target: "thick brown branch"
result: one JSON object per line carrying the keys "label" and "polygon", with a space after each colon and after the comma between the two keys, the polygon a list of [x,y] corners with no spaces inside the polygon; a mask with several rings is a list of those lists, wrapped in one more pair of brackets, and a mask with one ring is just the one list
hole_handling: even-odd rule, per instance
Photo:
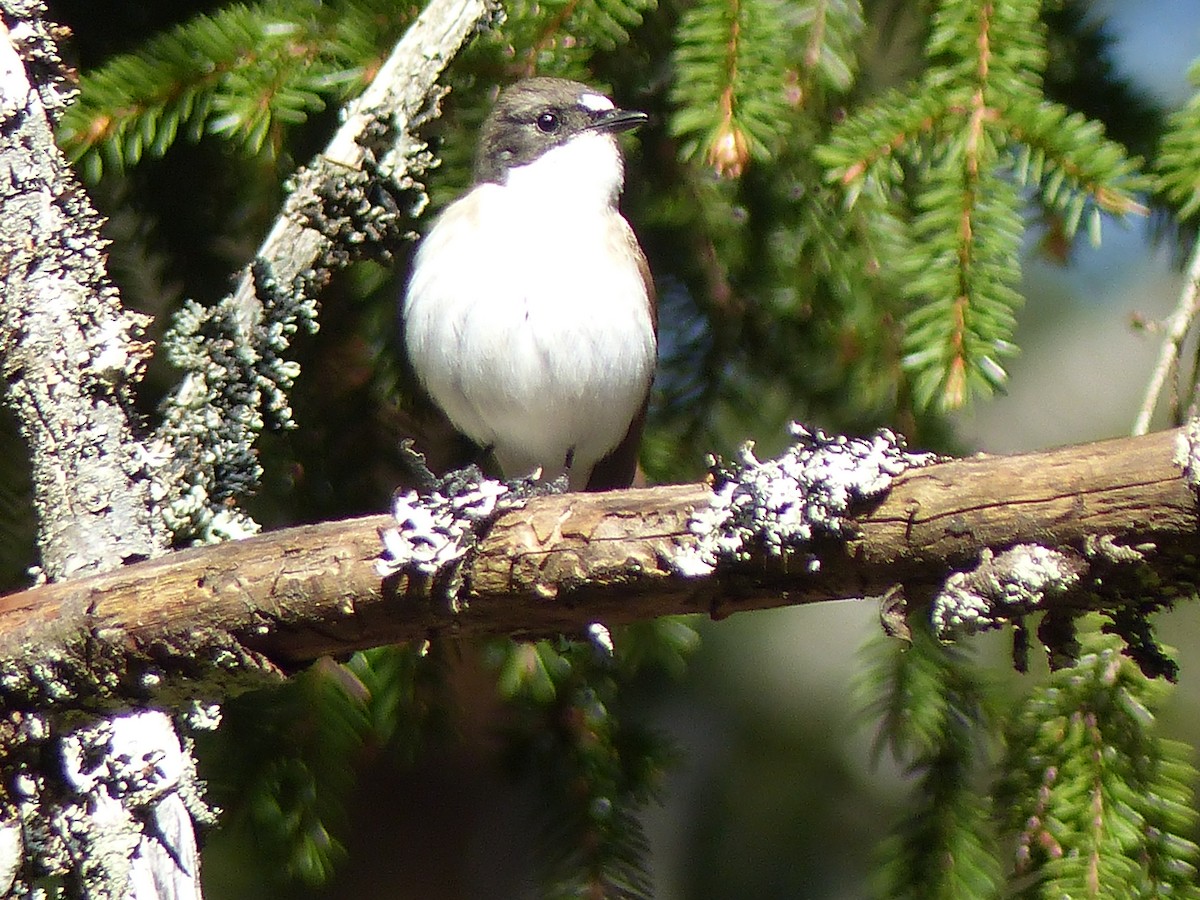
{"label": "thick brown branch", "polygon": [[[288,529],[229,544],[190,550],[99,576],[36,588],[0,599],[0,652],[10,660],[87,637],[121,641],[132,650],[147,652],[198,631],[223,633],[284,666],[331,653],[420,638],[435,632],[538,634],[579,630],[593,620],[614,624],[674,613],[716,613],[878,595],[900,583],[911,600],[921,601],[942,585],[949,572],[975,564],[982,550],[1029,542],[1068,549],[1107,567],[1103,583],[1115,595],[1064,595],[1054,602],[1083,605],[1133,598],[1151,576],[1157,595],[1191,593],[1196,587],[1197,502],[1173,460],[1177,431],[1011,457],[974,457],[911,470],[898,478],[882,501],[856,515],[857,537],[817,548],[822,567],[815,574],[784,559],[765,558],[701,579],[676,574],[668,562],[689,540],[688,516],[712,496],[704,485],[678,485],[595,494],[541,497],[498,521],[467,568],[466,610],[450,613],[430,580],[398,578],[384,583],[372,567],[379,548],[377,530],[391,522],[383,516]],[[1137,565],[1093,552],[1098,543],[1155,548]]]}

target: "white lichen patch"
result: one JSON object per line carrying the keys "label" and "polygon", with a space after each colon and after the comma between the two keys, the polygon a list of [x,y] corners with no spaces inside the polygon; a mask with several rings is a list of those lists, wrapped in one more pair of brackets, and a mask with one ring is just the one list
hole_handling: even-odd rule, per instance
{"label": "white lichen patch", "polygon": [[471,488],[460,493],[444,493],[437,491],[423,495],[413,490],[395,496],[392,510],[397,526],[380,531],[384,549],[375,563],[376,570],[382,578],[405,571],[426,575],[432,575],[463,558],[474,544],[480,523],[491,521],[499,513],[523,505],[523,500],[506,504],[509,486],[495,480],[481,479]]}
{"label": "white lichen patch", "polygon": [[452,611],[458,612],[462,563],[489,527],[505,513],[523,507],[531,497],[565,491],[567,484],[565,477],[550,482],[540,481],[540,471],[526,477],[503,482],[485,478],[476,466],[454,471],[439,479],[425,468],[423,457],[409,449],[414,469],[427,483],[425,490],[397,493],[393,502],[394,527],[379,530],[384,549],[375,561],[375,569],[382,578],[401,573],[427,576],[440,575],[439,588]]}
{"label": "white lichen patch", "polygon": [[24,843],[21,833],[21,829],[15,820],[0,822],[0,896],[9,896],[21,866],[24,852]]}
{"label": "white lichen patch", "polygon": [[[69,732],[55,742],[51,735],[28,730],[25,740],[43,745],[38,753],[55,752],[59,764],[47,766],[47,774],[35,777],[27,770],[15,774],[12,791],[22,842],[14,851],[28,855],[14,876],[20,896],[30,895],[25,878],[79,879],[86,897],[118,899],[137,893],[138,885],[172,883],[177,890],[192,885],[198,858],[190,819],[211,823],[213,814],[204,806],[190,748],[178,738],[172,720],[160,711],[143,711],[100,720]],[[8,879],[8,856],[15,849],[4,845],[0,849],[0,879]],[[170,896],[195,896],[176,892]]]}
{"label": "white lichen patch", "polygon": [[1192,417],[1187,423],[1177,438],[1174,458],[1174,462],[1183,470],[1185,480],[1193,491],[1200,491],[1200,418]]}
{"label": "white lichen patch", "polygon": [[952,573],[932,602],[931,619],[936,633],[943,638],[959,633],[972,633],[999,627],[1006,621],[1042,607],[1046,598],[1063,593],[1077,586],[1088,565],[1076,555],[1034,544],[1019,544],[997,555],[985,547],[977,565],[970,571]]}
{"label": "white lichen patch", "polygon": [[151,323],[150,317],[129,312],[122,317],[101,322],[95,331],[87,336],[89,352],[87,358],[81,361],[99,381],[109,384],[116,384],[139,377],[151,350],[149,343],[134,340],[130,335],[142,333]]}
{"label": "white lichen patch", "polygon": [[604,658],[612,658],[615,652],[615,646],[611,632],[603,623],[593,622],[587,626],[586,633],[590,642]]}
{"label": "white lichen patch", "polygon": [[79,794],[96,793],[96,802],[120,801],[132,797],[136,802],[145,803],[178,786],[183,770],[183,752],[171,720],[162,712],[148,711],[105,720],[67,735],[62,742],[63,772],[68,784]]}
{"label": "white lichen patch", "polygon": [[181,713],[184,724],[192,731],[215,731],[219,727],[222,717],[222,707],[216,703],[205,703],[198,700],[193,700],[190,707]]}
{"label": "white lichen patch", "polygon": [[906,452],[902,438],[885,429],[868,438],[857,439],[829,435],[792,423],[793,446],[777,459],[760,463],[747,443],[732,465],[713,464],[714,495],[710,505],[694,511],[688,526],[696,541],[682,546],[671,562],[678,573],[695,578],[711,574],[722,561],[746,561],[754,552],[806,554],[804,564],[812,571],[820,570],[820,559],[806,548],[816,536],[843,538],[850,534],[849,519],[856,504],[881,496],[896,476],[909,468],[926,465],[938,459],[932,454]]}
{"label": "white lichen patch", "polygon": [[275,277],[269,264],[260,259],[250,265],[255,297],[260,304],[252,315],[233,295],[210,307],[189,300],[178,310],[162,344],[171,362],[186,373],[179,388],[164,402],[162,422],[151,442],[172,448],[170,460],[152,473],[156,494],[166,500],[155,505],[166,527],[179,537],[212,544],[256,533],[258,526],[247,514],[231,506],[230,499],[252,493],[263,475],[255,442],[268,427],[286,430],[294,427],[288,396],[299,372],[298,363],[285,357],[297,333],[318,331],[313,273],[304,271],[285,284]]}
{"label": "white lichen patch", "polygon": [[1117,544],[1115,536],[1109,534],[1089,535],[1085,538],[1083,549],[1085,556],[1089,559],[1098,559],[1113,563],[1138,563],[1146,561],[1148,555],[1154,552],[1157,548],[1153,542],[1147,542],[1132,546]]}

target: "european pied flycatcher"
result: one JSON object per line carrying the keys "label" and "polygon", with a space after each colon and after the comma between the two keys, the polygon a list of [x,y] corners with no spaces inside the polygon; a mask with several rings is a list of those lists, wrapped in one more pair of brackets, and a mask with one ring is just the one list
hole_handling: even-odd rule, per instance
{"label": "european pied flycatcher", "polygon": [[503,90],[480,132],[472,189],[443,212],[418,250],[403,304],[406,349],[419,381],[457,429],[491,454],[506,477],[525,476],[539,468],[547,480],[566,473],[572,490],[604,490],[632,483],[657,350],[655,296],[644,254],[617,204],[623,185],[623,162],[615,135],[646,123],[645,113],[618,109],[608,97],[576,82],[539,76]]}

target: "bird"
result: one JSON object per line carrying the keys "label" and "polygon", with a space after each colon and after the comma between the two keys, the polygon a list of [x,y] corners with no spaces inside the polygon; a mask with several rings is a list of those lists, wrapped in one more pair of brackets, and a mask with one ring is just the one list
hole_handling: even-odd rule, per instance
{"label": "bird", "polygon": [[646,113],[618,108],[606,94],[577,81],[533,76],[501,90],[479,133],[472,187],[440,214],[417,250],[402,301],[401,319],[407,356],[421,386],[457,430],[484,452],[507,479],[536,475],[547,481],[566,475],[570,490],[602,491],[632,484],[657,357],[656,297],[646,257],[617,203],[624,186],[624,163],[616,135],[647,123]]}

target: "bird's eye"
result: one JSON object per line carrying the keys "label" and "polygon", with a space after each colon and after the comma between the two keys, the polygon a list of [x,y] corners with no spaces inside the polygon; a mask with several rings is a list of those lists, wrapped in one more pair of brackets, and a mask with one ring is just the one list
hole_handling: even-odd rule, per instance
{"label": "bird's eye", "polygon": [[559,117],[555,113],[549,112],[543,112],[536,118],[536,124],[540,131],[547,134],[551,134],[558,130],[560,123]]}

